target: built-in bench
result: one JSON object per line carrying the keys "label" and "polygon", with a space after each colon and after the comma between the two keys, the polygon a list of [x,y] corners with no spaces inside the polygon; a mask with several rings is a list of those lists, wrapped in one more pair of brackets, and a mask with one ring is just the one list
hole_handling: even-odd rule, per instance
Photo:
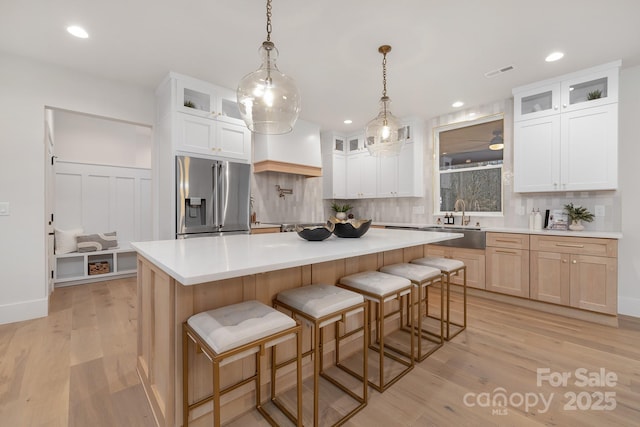
{"label": "built-in bench", "polygon": [[117,277],[127,277],[134,276],[137,270],[136,251],[130,247],[129,246],[100,251],[86,252],[81,253],[77,252],[55,255],[54,283],[56,287],[87,283],[109,279]]}

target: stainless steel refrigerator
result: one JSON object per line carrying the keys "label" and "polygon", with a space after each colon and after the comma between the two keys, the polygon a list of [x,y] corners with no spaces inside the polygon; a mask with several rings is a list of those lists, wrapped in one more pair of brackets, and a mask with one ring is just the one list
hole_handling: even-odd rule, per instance
{"label": "stainless steel refrigerator", "polygon": [[225,234],[226,233],[248,233],[250,229],[250,165],[248,164],[183,156],[176,156],[176,238],[185,238]]}

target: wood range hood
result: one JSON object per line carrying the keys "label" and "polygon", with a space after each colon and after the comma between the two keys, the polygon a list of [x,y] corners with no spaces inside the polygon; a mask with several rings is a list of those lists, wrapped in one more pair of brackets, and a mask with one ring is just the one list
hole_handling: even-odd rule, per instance
{"label": "wood range hood", "polygon": [[291,133],[282,135],[269,135],[253,134],[253,165],[254,173],[269,172],[277,172],[301,175],[307,177],[322,177],[322,164],[319,126],[299,119]]}

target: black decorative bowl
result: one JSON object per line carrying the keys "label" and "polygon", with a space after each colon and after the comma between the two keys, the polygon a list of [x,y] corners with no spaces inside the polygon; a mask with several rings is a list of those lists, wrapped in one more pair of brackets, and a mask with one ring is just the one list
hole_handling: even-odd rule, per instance
{"label": "black decorative bowl", "polygon": [[333,233],[337,236],[343,238],[358,238],[365,234],[369,230],[372,220],[370,219],[351,219],[343,221],[331,218],[333,223],[334,221],[335,227]]}
{"label": "black decorative bowl", "polygon": [[309,241],[321,241],[327,239],[333,233],[334,229],[334,225],[332,222],[328,222],[324,225],[312,225],[298,224],[294,227],[299,236]]}

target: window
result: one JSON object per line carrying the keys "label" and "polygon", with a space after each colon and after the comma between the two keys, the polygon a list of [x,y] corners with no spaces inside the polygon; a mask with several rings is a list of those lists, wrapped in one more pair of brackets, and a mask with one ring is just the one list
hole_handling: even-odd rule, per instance
{"label": "window", "polygon": [[502,213],[502,172],[504,143],[503,138],[503,116],[489,116],[473,121],[440,127],[434,130],[436,169],[436,185],[434,185],[434,210],[436,215],[455,211],[456,201],[463,200],[466,213],[493,214]]}

